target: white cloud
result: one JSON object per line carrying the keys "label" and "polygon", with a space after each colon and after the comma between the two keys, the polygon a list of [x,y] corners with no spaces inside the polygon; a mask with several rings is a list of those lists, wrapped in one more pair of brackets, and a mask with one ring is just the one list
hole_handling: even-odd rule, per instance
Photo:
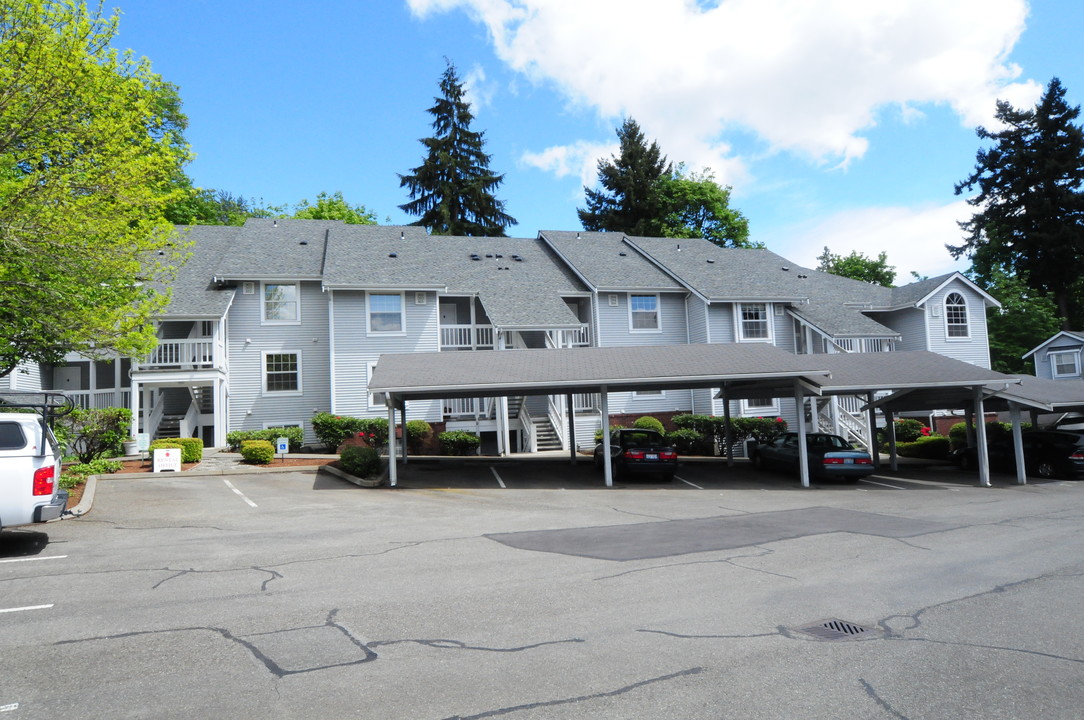
{"label": "white cloud", "polygon": [[617,144],[597,144],[582,141],[571,145],[553,146],[539,152],[525,152],[520,159],[522,164],[549,172],[560,178],[577,174],[583,186],[593,186],[597,178],[597,160],[601,157],[608,157],[618,152]]}
{"label": "white cloud", "polygon": [[475,114],[481,109],[491,104],[496,92],[496,88],[494,84],[487,81],[485,70],[480,65],[476,64],[464,75],[462,82],[464,89],[464,98],[470,105]]}
{"label": "white cloud", "polygon": [[[462,9],[487,28],[497,55],[512,68],[539,82],[554,83],[573,103],[594,109],[605,120],[633,116],[672,157],[715,169],[721,182],[736,183],[745,173],[745,164],[721,139],[725,131],[747,130],[773,150],[794,152],[817,161],[844,164],[864,155],[869,145],[862,133],[875,125],[882,110],[893,107],[910,119],[931,103],[951,106],[965,125],[990,124],[996,97],[1021,105],[1034,101],[1042,90],[1035,82],[1018,82],[1019,70],[1006,57],[1025,27],[1026,0],[908,0],[900,3],[863,0],[722,0],[709,8],[688,0],[472,0],[406,0],[417,16]],[[583,142],[566,150],[575,153]]]}
{"label": "white cloud", "polygon": [[826,246],[836,255],[849,255],[853,250],[875,259],[881,251],[886,252],[889,265],[895,267],[897,285],[911,282],[911,271],[931,277],[956,270],[963,271],[970,265],[965,259],[955,261],[945,248],[946,244],[962,245],[963,235],[956,222],[970,218],[974,210],[964,200],[945,205],[921,208],[893,207],[868,208],[841,212],[815,222],[782,229],[761,238],[771,250],[803,266],[816,268],[817,258]]}

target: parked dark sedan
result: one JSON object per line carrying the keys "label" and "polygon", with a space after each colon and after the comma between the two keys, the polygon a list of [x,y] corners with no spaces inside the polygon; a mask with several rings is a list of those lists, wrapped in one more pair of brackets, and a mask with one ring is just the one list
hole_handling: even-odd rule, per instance
{"label": "parked dark sedan", "polygon": [[[612,431],[610,439],[611,464],[615,475],[619,477],[630,474],[653,473],[661,474],[666,482],[672,481],[677,467],[677,454],[673,447],[669,446],[658,431],[646,429],[617,429]],[[600,442],[594,450],[594,462],[596,468],[601,469],[604,464],[604,446]]]}
{"label": "parked dark sedan", "polygon": [[[822,433],[808,433],[806,437],[810,476],[822,478],[832,477],[856,480],[873,473],[875,469],[870,454],[862,450],[855,449],[849,442],[840,436]],[[757,468],[770,467],[798,471],[800,460],[798,452],[799,443],[797,433],[785,433],[766,444],[756,445],[751,459]]]}
{"label": "parked dark sedan", "polygon": [[[1084,433],[1056,430],[1023,432],[1022,439],[1026,474],[1047,478],[1077,476],[1084,473]],[[1012,435],[994,439],[987,444],[989,459],[991,468],[1007,472],[1015,472],[1016,464]],[[956,450],[953,455],[954,460],[964,469],[975,469],[977,465],[977,447]]]}

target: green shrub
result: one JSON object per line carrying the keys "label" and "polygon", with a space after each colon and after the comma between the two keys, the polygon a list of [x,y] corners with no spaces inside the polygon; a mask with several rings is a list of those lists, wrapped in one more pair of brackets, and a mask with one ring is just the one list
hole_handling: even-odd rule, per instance
{"label": "green shrub", "polygon": [[202,458],[203,445],[202,440],[195,438],[165,438],[154,441],[149,447],[149,451],[153,454],[153,450],[167,448],[176,448],[181,449],[181,459],[182,463],[192,463],[199,462]]}
{"label": "green shrub", "polygon": [[279,427],[260,430],[234,431],[227,434],[227,443],[232,451],[236,451],[245,440],[266,440],[275,445],[279,436],[288,438],[290,452],[297,452],[301,449],[304,438],[304,430],[300,427]]}
{"label": "green shrub", "polygon": [[75,410],[69,414],[57,419],[55,425],[57,438],[65,445],[64,453],[73,455],[82,463],[88,463],[101,457],[116,456],[122,454],[122,443],[129,437],[132,418],[131,411],[126,408],[105,408],[103,409]]}
{"label": "green shrub", "polygon": [[388,422],[386,418],[363,418],[358,420],[358,426],[357,437],[362,437],[372,448],[382,448],[387,446],[389,433],[388,426]]}
{"label": "green shrub", "polygon": [[122,463],[118,461],[101,458],[88,463],[84,463],[67,466],[63,468],[59,485],[63,488],[69,489],[85,482],[88,476],[114,473],[121,469]]}
{"label": "green shrub", "polygon": [[475,454],[480,444],[480,438],[474,434],[463,431],[447,431],[441,433],[438,437],[440,444],[442,454],[449,455],[470,455]]}
{"label": "green shrub", "polygon": [[[788,431],[788,423],[781,417],[738,417],[731,420],[732,427],[733,441],[738,444],[750,439],[759,444],[765,444]],[[718,427],[718,437],[722,441],[722,435],[725,431],[723,422],[719,422]],[[723,421],[722,417],[715,420]]]}
{"label": "green shrub", "polygon": [[379,453],[374,448],[351,445],[344,448],[339,459],[342,469],[360,478],[366,478],[375,476],[381,473],[383,469],[383,464]]}
{"label": "green shrub", "polygon": [[[917,420],[909,418],[898,418],[894,423],[895,438],[897,443],[908,443],[913,442],[929,433],[929,429],[921,422]],[[922,432],[925,427],[926,433]]]}
{"label": "green shrub", "polygon": [[713,448],[710,440],[696,430],[685,428],[681,428],[665,434],[666,440],[680,455],[713,455]]}
{"label": "green shrub", "polygon": [[242,443],[240,447],[240,452],[244,461],[253,464],[270,464],[274,458],[275,447],[270,441],[262,440],[247,440]]}
{"label": "green shrub", "polygon": [[431,435],[432,429],[429,423],[423,420],[411,420],[406,423],[407,444],[410,452],[416,454],[420,453],[427,438]]}
{"label": "green shrub", "polygon": [[[602,429],[600,428],[595,431],[594,436],[594,440],[596,445],[602,442]],[[620,429],[624,429],[625,426],[621,425],[611,425],[610,430],[611,434],[615,430]]]}
{"label": "green shrub", "polygon": [[[961,448],[967,446],[966,430],[966,422],[962,422],[952,425],[949,431],[949,438],[953,448]],[[1011,435],[1011,423],[1006,423],[995,421],[986,422],[987,438],[988,442],[1007,435]],[[1022,422],[1021,427],[1022,431],[1030,430],[1032,426],[1031,423]]]}
{"label": "green shrub", "polygon": [[940,436],[919,437],[916,441],[911,442],[897,443],[897,454],[904,457],[921,458],[939,460],[948,460],[951,451],[950,439]]}
{"label": "green shrub", "polygon": [[356,436],[363,428],[364,419],[346,416],[336,415],[325,412],[314,414],[311,421],[313,426],[314,433],[322,445],[333,451],[339,447],[345,440]]}
{"label": "green shrub", "polygon": [[655,418],[650,416],[643,416],[634,420],[633,427],[639,429],[650,429],[661,433],[665,432],[662,422]]}

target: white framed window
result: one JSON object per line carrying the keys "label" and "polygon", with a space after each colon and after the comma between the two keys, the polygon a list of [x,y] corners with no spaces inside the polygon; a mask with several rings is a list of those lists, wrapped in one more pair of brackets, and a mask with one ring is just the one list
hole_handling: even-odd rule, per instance
{"label": "white framed window", "polygon": [[661,325],[659,311],[659,296],[655,294],[629,294],[629,324],[630,332],[661,332]]}
{"label": "white framed window", "polygon": [[255,283],[251,281],[246,281],[242,283],[242,294],[247,295],[251,295],[255,293]]}
{"label": "white framed window", "polygon": [[300,395],[302,391],[301,356],[300,352],[272,352],[266,351],[262,353],[263,363],[263,394],[289,394]]}
{"label": "white framed window", "polygon": [[661,390],[636,390],[632,393],[634,397],[653,398],[665,398],[665,391]]}
{"label": "white framed window", "polygon": [[947,339],[966,339],[970,337],[970,330],[968,318],[968,310],[966,301],[960,293],[953,292],[946,296],[944,304],[945,310],[944,314]]}
{"label": "white framed window", "polygon": [[779,416],[779,406],[777,398],[752,398],[741,401],[741,412],[743,416],[751,416],[755,417],[766,416]]}
{"label": "white framed window", "polygon": [[368,294],[367,332],[372,333],[378,333],[401,334],[405,333],[404,300],[402,293],[376,293],[372,292]]}
{"label": "white framed window", "polygon": [[264,422],[262,425],[263,429],[280,428],[289,428],[294,427],[303,428],[302,422],[293,420],[288,421],[276,422]]}
{"label": "white framed window", "polygon": [[766,303],[738,303],[736,310],[736,314],[738,337],[740,342],[772,342],[772,326],[770,318],[770,305]]}
{"label": "white framed window", "polygon": [[[367,393],[368,401],[368,407],[372,409],[377,408],[386,408],[386,404],[382,402],[378,402],[371,391]],[[376,360],[367,363],[366,370],[366,385],[367,389],[372,378],[374,370],[377,364]]]}
{"label": "white framed window", "polygon": [[427,305],[427,294],[424,292],[415,292],[414,297],[414,301],[415,305]]}
{"label": "white framed window", "polygon": [[1053,378],[1066,377],[1075,377],[1080,375],[1080,355],[1079,351],[1072,350],[1070,351],[1053,351],[1048,354],[1052,372]]}
{"label": "white framed window", "polygon": [[294,283],[262,283],[262,323],[267,324],[300,324],[300,294],[298,285]]}

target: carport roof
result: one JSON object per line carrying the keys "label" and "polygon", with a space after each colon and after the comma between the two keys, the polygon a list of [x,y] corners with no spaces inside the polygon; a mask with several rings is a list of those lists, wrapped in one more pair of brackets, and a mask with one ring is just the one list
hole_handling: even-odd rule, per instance
{"label": "carport roof", "polygon": [[[1084,411],[1084,380],[1054,380],[1025,375],[1005,375],[1006,379],[1014,382],[1001,388],[989,385],[984,392],[984,409],[994,411],[1008,409],[1011,402],[1022,407],[1047,412]],[[974,394],[942,388],[923,388],[907,390],[902,389],[872,404],[891,411],[930,410],[951,407],[960,407],[974,399]]]}
{"label": "carport roof", "polygon": [[608,392],[642,389],[717,387],[727,380],[750,378],[782,380],[792,390],[795,379],[815,383],[825,381],[828,371],[819,363],[825,356],[798,356],[766,344],[702,344],[669,346],[599,347],[535,350],[418,353],[381,355],[368,388],[372,391],[407,399],[598,392],[605,386]]}

